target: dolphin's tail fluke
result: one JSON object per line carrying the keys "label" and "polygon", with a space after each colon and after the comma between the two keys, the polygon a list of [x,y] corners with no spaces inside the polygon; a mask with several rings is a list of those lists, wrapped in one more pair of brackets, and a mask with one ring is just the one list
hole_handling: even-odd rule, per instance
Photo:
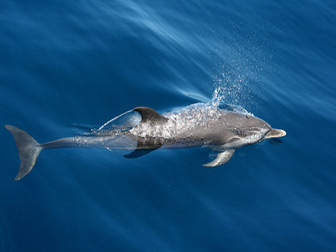
{"label": "dolphin's tail fluke", "polygon": [[9,130],[13,136],[16,142],[17,147],[19,152],[19,155],[21,162],[18,174],[15,178],[15,180],[19,180],[29,173],[32,169],[33,168],[40,153],[43,148],[42,147],[37,141],[26,132],[16,127],[9,125],[5,125],[5,128]]}

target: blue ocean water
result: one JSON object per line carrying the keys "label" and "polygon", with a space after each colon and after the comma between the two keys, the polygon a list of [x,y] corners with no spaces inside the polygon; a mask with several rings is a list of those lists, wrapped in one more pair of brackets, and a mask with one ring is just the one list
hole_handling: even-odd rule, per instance
{"label": "blue ocean water", "polygon": [[227,1],[209,0],[173,1],[133,0],[42,1],[5,0],[0,2],[0,123],[14,125],[27,131],[40,143],[75,134],[74,125],[101,125],[110,119],[137,106],[149,106],[162,113],[198,102],[219,101],[223,103],[239,105],[277,128],[285,129],[287,134],[280,145],[271,145],[268,141],[238,150],[230,162],[221,167],[207,168],[201,165],[210,161],[208,148],[197,148],[174,150],[157,150],[139,159],[125,159],[122,155],[104,150],[88,149],[60,149],[43,151],[33,171],[20,181],[13,181],[20,163],[13,137],[5,128],[1,128],[0,211],[0,251],[299,251],[336,251],[336,160],[335,156],[336,96],[336,6],[334,1]]}

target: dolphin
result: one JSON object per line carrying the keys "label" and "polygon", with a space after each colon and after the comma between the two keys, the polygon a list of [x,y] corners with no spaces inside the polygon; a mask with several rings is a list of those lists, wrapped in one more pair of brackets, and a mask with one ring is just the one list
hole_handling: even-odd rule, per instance
{"label": "dolphin", "polygon": [[131,154],[123,155],[127,158],[137,158],[159,148],[185,148],[202,146],[210,148],[218,153],[217,157],[212,161],[203,165],[206,167],[213,167],[222,165],[229,161],[237,149],[247,145],[253,144],[269,138],[277,138],[285,136],[286,132],[280,129],[274,129],[267,123],[263,120],[256,117],[251,114],[223,109],[217,106],[202,104],[194,104],[173,112],[167,113],[162,115],[148,107],[137,107],[127,112],[136,112],[140,117],[139,122],[134,125],[125,127],[113,127],[114,118],[90,134],[64,138],[40,144],[31,136],[23,130],[11,125],[5,125],[5,128],[9,130],[14,137],[18,150],[21,162],[19,171],[14,180],[19,180],[29,173],[34,166],[41,151],[45,149],[58,148],[105,148],[109,150],[118,149],[131,150]]}

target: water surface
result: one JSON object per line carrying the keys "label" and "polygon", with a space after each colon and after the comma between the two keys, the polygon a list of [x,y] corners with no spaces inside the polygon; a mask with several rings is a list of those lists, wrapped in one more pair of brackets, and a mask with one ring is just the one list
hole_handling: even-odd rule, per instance
{"label": "water surface", "polygon": [[125,159],[121,154],[104,150],[78,149],[47,150],[42,153],[33,171],[21,181],[13,181],[18,170],[19,160],[15,144],[9,132],[2,128],[0,183],[0,251],[295,251],[336,251],[336,197],[335,144],[336,108],[335,64],[336,60],[336,8],[333,1],[242,1],[235,3],[231,1],[130,1],[25,1],[16,0],[0,2],[0,122],[17,126],[27,131],[40,143],[75,134],[73,125],[99,126],[116,116],[137,106],[150,106],[162,114],[198,102],[218,102],[240,106],[278,128],[286,130],[287,134],[280,145],[272,145],[266,142],[238,150],[230,162],[220,167],[206,168],[201,165],[210,161],[208,149],[202,148],[175,150],[158,150],[138,159]]}

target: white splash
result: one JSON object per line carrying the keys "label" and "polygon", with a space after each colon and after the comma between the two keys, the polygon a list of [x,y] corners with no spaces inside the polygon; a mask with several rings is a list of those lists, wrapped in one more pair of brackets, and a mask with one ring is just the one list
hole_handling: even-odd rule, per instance
{"label": "white splash", "polygon": [[168,139],[174,137],[176,133],[176,123],[173,119],[169,119],[167,123],[162,124],[158,124],[150,122],[144,122],[137,125],[133,127],[130,131],[131,134],[141,137],[151,137],[164,138]]}

